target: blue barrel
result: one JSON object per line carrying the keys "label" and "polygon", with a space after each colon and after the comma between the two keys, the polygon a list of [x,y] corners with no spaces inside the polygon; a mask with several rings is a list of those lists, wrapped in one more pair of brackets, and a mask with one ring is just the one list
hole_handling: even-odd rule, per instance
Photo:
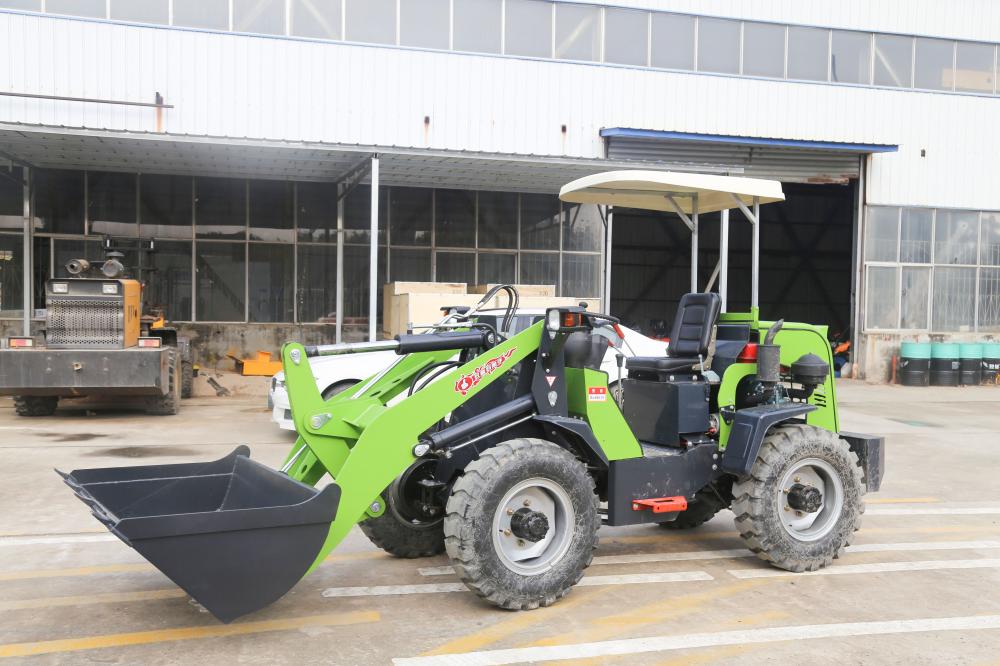
{"label": "blue barrel", "polygon": [[971,386],[980,385],[982,378],[982,360],[983,352],[982,345],[978,343],[964,343],[960,345],[960,384],[964,386]]}
{"label": "blue barrel", "polygon": [[898,366],[898,376],[901,384],[907,386],[927,386],[929,382],[931,355],[931,343],[903,342],[900,347],[900,358]]}
{"label": "blue barrel", "polygon": [[930,384],[934,386],[957,386],[959,382],[959,375],[961,360],[960,345],[956,343],[932,343],[931,348],[930,379]]}
{"label": "blue barrel", "polygon": [[1000,383],[1000,342],[982,342],[982,352],[981,379],[983,384],[993,384]]}

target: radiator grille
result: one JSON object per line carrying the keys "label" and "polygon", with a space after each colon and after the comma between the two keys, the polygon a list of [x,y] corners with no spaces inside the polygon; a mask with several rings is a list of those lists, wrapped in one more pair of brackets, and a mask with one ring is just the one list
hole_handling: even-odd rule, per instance
{"label": "radiator grille", "polygon": [[121,347],[124,343],[124,314],[121,300],[50,299],[48,306],[47,335],[46,340],[48,345],[53,346],[59,345],[89,347]]}

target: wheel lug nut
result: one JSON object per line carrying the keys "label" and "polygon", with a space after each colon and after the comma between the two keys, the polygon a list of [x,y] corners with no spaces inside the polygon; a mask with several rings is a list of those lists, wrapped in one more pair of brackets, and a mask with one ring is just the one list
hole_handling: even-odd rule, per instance
{"label": "wheel lug nut", "polygon": [[529,499],[525,499],[522,504],[526,507],[530,506],[530,501]]}
{"label": "wheel lug nut", "polygon": [[513,515],[514,511],[512,509],[508,508],[506,511],[506,514],[509,515]]}
{"label": "wheel lug nut", "polygon": [[503,532],[505,536],[511,536],[511,532],[509,529],[505,529]]}
{"label": "wheel lug nut", "polygon": [[525,543],[522,539],[518,539],[517,541],[517,545],[520,547],[522,547],[526,544]]}

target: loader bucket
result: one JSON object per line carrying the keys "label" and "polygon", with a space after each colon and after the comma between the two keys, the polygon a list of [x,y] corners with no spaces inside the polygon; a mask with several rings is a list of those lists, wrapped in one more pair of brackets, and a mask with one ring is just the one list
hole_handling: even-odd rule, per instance
{"label": "loader bucket", "polygon": [[340,499],[340,487],[333,482],[320,491],[250,459],[248,447],[240,446],[227,456],[213,462],[77,470],[61,476],[102,524],[156,567],[224,623],[276,601],[294,586],[310,567],[326,539]]}

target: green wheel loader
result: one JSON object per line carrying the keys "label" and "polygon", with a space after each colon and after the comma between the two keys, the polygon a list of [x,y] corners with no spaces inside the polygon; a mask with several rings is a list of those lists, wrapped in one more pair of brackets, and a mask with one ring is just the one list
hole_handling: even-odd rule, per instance
{"label": "green wheel loader", "polygon": [[[665,357],[631,357],[616,391],[609,390],[609,377],[598,369],[606,350],[622,344],[616,318],[576,307],[553,308],[526,330],[511,332],[513,302],[504,316],[455,311],[428,332],[381,342],[312,346],[288,343],[281,352],[298,438],[279,471],[253,461],[245,446],[214,462],[77,470],[63,477],[99,521],[150,561],[224,623],[272,603],[323,562],[357,523],[384,550],[405,558],[446,552],[461,579],[482,598],[505,609],[531,609],[555,603],[578,582],[591,562],[600,526],[648,524],[693,527],[728,506],[746,546],[773,565],[795,572],[829,566],[859,528],[865,493],[878,490],[885,465],[882,438],[840,431],[830,349],[823,326],[760,320],[756,306],[746,313],[723,312],[721,294],[694,290],[681,298]],[[781,199],[780,184],[746,179],[659,172],[614,172],[573,181],[560,194],[566,200],[677,211],[696,233],[698,212],[740,207],[755,224],[758,204]],[[360,352],[394,348],[398,361],[356,387],[324,400],[316,388],[307,357]]]}

